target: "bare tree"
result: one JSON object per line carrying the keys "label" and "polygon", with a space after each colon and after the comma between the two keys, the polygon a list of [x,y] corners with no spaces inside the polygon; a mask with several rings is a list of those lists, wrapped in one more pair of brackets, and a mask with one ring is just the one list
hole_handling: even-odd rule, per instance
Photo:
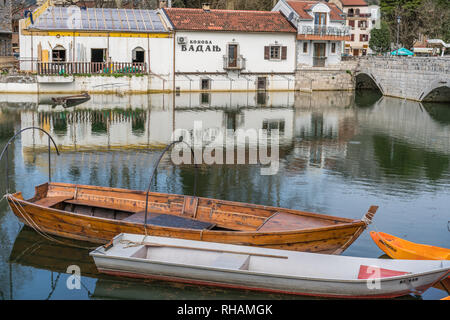
{"label": "bare tree", "polygon": [[425,35],[431,38],[441,38],[445,40],[449,35],[450,15],[450,11],[448,5],[446,8],[439,4],[434,0],[423,0],[423,2],[419,8],[419,18],[421,25],[420,32]]}

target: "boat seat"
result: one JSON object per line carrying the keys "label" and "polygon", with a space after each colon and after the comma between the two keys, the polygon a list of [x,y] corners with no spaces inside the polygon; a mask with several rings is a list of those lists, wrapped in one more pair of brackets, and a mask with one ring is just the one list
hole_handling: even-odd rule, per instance
{"label": "boat seat", "polygon": [[[155,225],[167,227],[185,228],[192,229],[199,229],[201,230],[214,228],[215,224],[207,222],[200,221],[193,219],[173,215],[165,214],[158,213],[148,212],[147,217],[147,225]],[[131,222],[135,223],[144,224],[145,220],[145,211],[141,211],[136,213],[135,213],[122,220],[123,221]]]}
{"label": "boat seat", "polygon": [[57,196],[53,197],[46,197],[38,200],[34,202],[34,203],[38,205],[47,207],[51,207],[57,204],[68,200],[73,199],[73,196]]}
{"label": "boat seat", "polygon": [[245,254],[225,253],[225,252],[220,254],[218,258],[214,260],[210,266],[219,268],[232,269],[237,270],[235,269],[244,270],[248,270],[249,255]]}

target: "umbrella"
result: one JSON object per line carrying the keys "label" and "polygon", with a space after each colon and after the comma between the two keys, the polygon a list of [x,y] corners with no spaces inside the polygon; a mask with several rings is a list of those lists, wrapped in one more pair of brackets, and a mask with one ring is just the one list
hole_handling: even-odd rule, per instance
{"label": "umbrella", "polygon": [[412,55],[410,56],[414,55],[414,53],[404,48],[400,48],[400,49],[395,50],[390,53],[392,55],[396,55],[400,56],[401,55],[405,56]]}

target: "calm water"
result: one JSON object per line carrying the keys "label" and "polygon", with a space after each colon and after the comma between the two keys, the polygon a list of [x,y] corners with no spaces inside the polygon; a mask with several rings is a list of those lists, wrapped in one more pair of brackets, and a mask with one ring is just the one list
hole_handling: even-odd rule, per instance
{"label": "calm water", "polygon": [[[276,175],[260,175],[261,165],[230,164],[200,165],[197,195],[223,199],[306,210],[357,219],[362,217],[371,204],[381,206],[369,230],[383,231],[417,242],[450,248],[450,106],[443,104],[428,105],[380,96],[372,92],[356,93],[326,93],[310,94],[284,93],[182,94],[173,101],[171,95],[93,96],[90,101],[72,108],[51,107],[49,97],[25,95],[0,96],[0,147],[18,130],[30,126],[38,126],[49,131],[63,151],[59,157],[52,151],[52,181],[138,189],[146,189],[153,165],[163,146],[170,142],[173,129],[193,130],[195,121],[201,121],[206,141],[210,134],[225,129],[280,129],[279,169]],[[87,250],[77,249],[46,240],[31,229],[22,227],[4,200],[0,204],[0,299],[91,299],[100,298],[197,299],[225,298],[242,299],[290,299],[298,297],[209,288],[159,282],[132,281],[98,274]],[[25,198],[33,195],[35,185],[46,182],[48,177],[46,138],[41,133],[28,131],[9,150],[9,190],[23,191]],[[174,165],[167,155],[160,164],[153,190],[162,192],[192,194],[194,170],[192,165]],[[383,254],[373,242],[367,231],[343,254],[352,256],[379,257]],[[67,290],[65,271],[70,264],[81,267],[82,285],[80,290]],[[432,288],[423,295],[423,299],[438,299],[447,295],[442,291]],[[5,191],[5,164],[1,163],[1,191]]]}

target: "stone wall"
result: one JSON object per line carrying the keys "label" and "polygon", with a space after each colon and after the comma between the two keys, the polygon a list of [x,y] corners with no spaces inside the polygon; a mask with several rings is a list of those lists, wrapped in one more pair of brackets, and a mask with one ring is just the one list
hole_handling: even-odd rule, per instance
{"label": "stone wall", "polygon": [[[361,59],[357,69],[356,74],[364,73],[368,75],[373,79],[384,95],[408,99],[418,101],[422,101],[435,89],[442,87],[450,87],[450,58],[444,57],[391,57],[387,58],[381,57],[369,57],[371,58]],[[431,94],[442,101],[450,101],[450,96],[446,96]],[[446,94],[446,89],[440,92]]]}
{"label": "stone wall", "polygon": [[[0,0],[0,56],[11,56],[12,54],[11,38],[12,34],[11,35],[12,30],[11,9],[11,0]],[[0,65],[1,67],[1,60]]]}
{"label": "stone wall", "polygon": [[354,73],[357,67],[357,60],[343,62],[337,67],[328,67],[322,68],[320,67],[298,68],[296,72],[296,90],[308,92],[315,91],[325,91],[348,90],[354,90],[355,88]]}

